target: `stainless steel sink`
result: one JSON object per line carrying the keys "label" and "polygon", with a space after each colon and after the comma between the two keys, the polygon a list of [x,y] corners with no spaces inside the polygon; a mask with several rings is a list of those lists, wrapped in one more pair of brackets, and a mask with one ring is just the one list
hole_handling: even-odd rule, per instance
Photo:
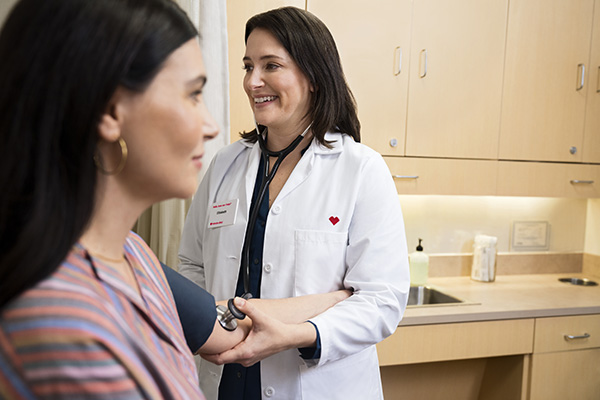
{"label": "stainless steel sink", "polygon": [[464,303],[464,301],[427,286],[411,286],[409,291],[408,306],[411,307],[433,305],[457,304]]}
{"label": "stainless steel sink", "polygon": [[559,281],[572,284],[574,285],[583,286],[597,286],[598,284],[597,282],[590,280],[586,278],[560,278]]}

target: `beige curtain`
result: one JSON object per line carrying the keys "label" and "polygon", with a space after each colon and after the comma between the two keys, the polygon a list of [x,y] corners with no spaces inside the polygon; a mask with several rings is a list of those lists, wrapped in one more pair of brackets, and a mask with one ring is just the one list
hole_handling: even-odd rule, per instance
{"label": "beige curtain", "polygon": [[3,24],[6,18],[14,6],[17,2],[17,0],[0,0],[0,29]]}
{"label": "beige curtain", "polygon": [[[199,182],[202,177],[212,158],[219,149],[229,143],[229,97],[226,2],[211,0],[175,0],[187,13],[200,32],[204,60],[208,78],[207,84],[204,91],[204,96],[208,109],[219,125],[220,131],[218,137],[206,143],[206,149],[203,163],[204,167],[199,173]],[[154,205],[141,215],[134,230],[143,237],[161,261],[174,269],[178,268],[178,250],[185,217],[192,199],[183,200],[177,199],[172,199]]]}

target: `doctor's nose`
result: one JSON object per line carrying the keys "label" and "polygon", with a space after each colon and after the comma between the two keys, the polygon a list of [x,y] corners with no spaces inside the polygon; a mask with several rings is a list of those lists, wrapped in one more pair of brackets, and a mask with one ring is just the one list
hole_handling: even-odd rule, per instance
{"label": "doctor's nose", "polygon": [[248,71],[245,77],[244,82],[247,89],[251,90],[255,90],[260,88],[264,86],[264,82],[262,78],[262,75],[260,71],[256,69],[251,70],[253,71]]}

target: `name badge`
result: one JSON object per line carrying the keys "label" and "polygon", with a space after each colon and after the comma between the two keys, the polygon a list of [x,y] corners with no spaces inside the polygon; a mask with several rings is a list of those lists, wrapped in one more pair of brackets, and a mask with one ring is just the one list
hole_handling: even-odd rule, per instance
{"label": "name badge", "polygon": [[209,211],[208,228],[216,228],[224,226],[233,225],[236,219],[239,199],[235,199],[219,203],[214,203]]}

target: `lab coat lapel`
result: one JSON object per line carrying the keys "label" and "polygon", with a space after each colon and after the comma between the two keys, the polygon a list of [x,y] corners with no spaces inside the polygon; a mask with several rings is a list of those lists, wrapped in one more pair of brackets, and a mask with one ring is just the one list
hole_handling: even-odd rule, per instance
{"label": "lab coat lapel", "polygon": [[294,190],[298,187],[308,178],[312,171],[317,158],[323,155],[328,155],[340,153],[342,151],[341,136],[340,134],[333,134],[327,133],[325,137],[326,140],[333,141],[332,146],[330,149],[320,145],[314,138],[311,144],[302,157],[292,172],[292,173],[284,185],[275,202],[283,199]]}
{"label": "lab coat lapel", "polygon": [[260,148],[257,142],[252,145],[248,144],[251,148],[249,156],[247,163],[247,167],[245,175],[245,184],[244,186],[245,192],[243,195],[246,201],[246,207],[245,211],[247,220],[254,188],[256,181],[260,159]]}

